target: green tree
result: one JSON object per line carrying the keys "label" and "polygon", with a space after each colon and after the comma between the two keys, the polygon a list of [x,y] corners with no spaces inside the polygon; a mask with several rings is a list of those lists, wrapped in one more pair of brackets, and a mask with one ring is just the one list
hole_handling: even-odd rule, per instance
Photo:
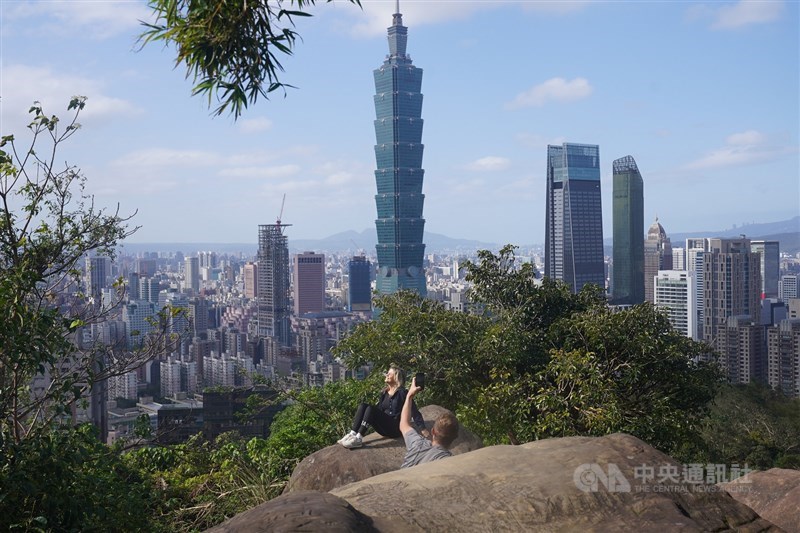
{"label": "green tree", "polygon": [[[149,5],[153,11],[155,23],[141,23],[147,28],[139,37],[143,46],[156,40],[176,47],[175,66],[185,64],[188,77],[192,77],[194,82],[193,95],[202,94],[208,97],[210,107],[213,98],[220,104],[213,112],[218,115],[228,110],[237,118],[248,105],[256,102],[259,97],[268,98],[271,92],[293,86],[280,82],[279,75],[284,69],[281,58],[292,54],[299,35],[295,30],[295,18],[312,16],[305,9],[316,4],[318,0],[201,0],[150,0]],[[360,6],[360,0],[347,1]]]}
{"label": "green tree", "polygon": [[590,285],[574,295],[564,283],[546,279],[539,281],[531,264],[517,264],[513,246],[506,246],[497,254],[481,250],[477,263],[467,263],[467,278],[472,284],[469,294],[475,305],[472,314],[456,313],[409,292],[379,297],[375,303],[383,310],[379,320],[360,326],[336,348],[352,364],[376,363],[381,368],[393,360],[405,367],[433,374],[424,399],[454,409],[463,423],[484,438],[485,443],[515,443],[555,436],[578,435],[601,435],[617,431],[632,433],[668,452],[697,437],[706,406],[714,394],[719,376],[713,365],[698,362],[702,347],[674,331],[665,317],[648,304],[619,312],[610,312],[601,291]]}
{"label": "green tree", "polygon": [[723,464],[748,464],[750,468],[767,469],[773,467],[800,469],[800,399],[790,399],[764,385],[752,383],[748,385],[726,385],[721,387],[704,422],[702,436],[703,442],[696,453],[705,454],[706,461]]}

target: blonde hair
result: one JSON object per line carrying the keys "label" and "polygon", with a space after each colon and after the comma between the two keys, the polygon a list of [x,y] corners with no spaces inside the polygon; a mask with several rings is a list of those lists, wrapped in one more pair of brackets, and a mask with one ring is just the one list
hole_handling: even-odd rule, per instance
{"label": "blonde hair", "polygon": [[389,365],[389,370],[394,370],[395,379],[399,387],[404,387],[405,381],[405,373],[402,368],[400,368],[397,364],[393,363]]}

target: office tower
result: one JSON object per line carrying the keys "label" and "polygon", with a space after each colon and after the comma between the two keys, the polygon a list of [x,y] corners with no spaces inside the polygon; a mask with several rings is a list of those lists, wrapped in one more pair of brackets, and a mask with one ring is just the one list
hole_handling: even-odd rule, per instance
{"label": "office tower", "polygon": [[289,312],[290,277],[288,243],[287,237],[283,233],[283,228],[289,226],[279,221],[275,224],[265,225],[259,225],[258,276],[258,331],[259,337],[274,337],[281,346],[291,346],[291,340]]}
{"label": "office tower", "polygon": [[672,258],[673,270],[687,270],[686,265],[686,256],[684,248],[680,247],[672,247]]}
{"label": "office tower", "polygon": [[188,316],[191,330],[194,338],[199,335],[205,333],[208,328],[208,301],[202,297],[195,297],[188,300]]}
{"label": "office tower", "polygon": [[643,180],[633,157],[627,156],[613,161],[613,293],[613,304],[637,304],[644,302],[644,219]]}
{"label": "office tower", "polygon": [[773,389],[778,390],[788,397],[793,398],[800,398],[800,319],[785,319],[776,326],[767,329],[767,364],[768,368],[767,377],[768,383]]}
{"label": "office tower", "polygon": [[757,252],[760,254],[761,292],[761,298],[778,298],[778,284],[780,272],[780,245],[779,241],[771,241],[755,240],[751,242],[751,252]]}
{"label": "office tower", "polygon": [[139,299],[142,300],[154,303],[158,303],[160,288],[160,281],[151,277],[140,277],[139,284]]}
{"label": "office tower", "polygon": [[198,257],[187,257],[185,260],[185,267],[184,276],[185,274],[184,291],[189,289],[195,294],[199,292],[200,284],[200,265]]}
{"label": "office tower", "polygon": [[720,366],[729,383],[736,384],[746,384],[752,381],[765,382],[767,371],[767,359],[765,347],[765,329],[748,315],[741,316],[731,316],[726,319],[726,323],[719,328],[718,349]]}
{"label": "office tower", "polygon": [[294,256],[293,260],[294,288],[294,316],[300,316],[308,312],[318,313],[325,309],[325,255],[308,251]]}
{"label": "office tower", "polygon": [[136,300],[122,306],[122,319],[126,326],[128,348],[132,349],[144,345],[145,337],[154,330],[153,322],[157,320],[157,315],[156,304],[147,301]]}
{"label": "office tower", "polygon": [[779,284],[779,297],[782,301],[787,302],[791,299],[800,297],[800,275],[792,274],[781,276]]}
{"label": "office tower", "polygon": [[586,283],[594,283],[605,289],[605,269],[604,264],[599,157],[599,147],[595,145],[565,143],[561,146],[548,145],[545,239],[545,276],[563,281],[570,285],[574,292],[578,292]]}
{"label": "office tower", "polygon": [[422,140],[423,121],[421,115],[423,97],[421,93],[422,70],[414,66],[406,52],[407,28],[402,25],[402,15],[398,12],[393,15],[393,24],[388,30],[389,53],[382,66],[374,71],[376,93],[374,97],[376,116],[374,123],[376,138],[375,152],[377,165],[375,173],[377,189],[376,199],[377,213],[376,226],[378,242],[376,246],[378,262],[376,286],[379,293],[390,294],[402,289],[414,290],[424,297],[427,293],[426,280],[423,264],[425,246],[423,242],[424,220],[422,216],[424,197],[422,190],[424,172],[422,168],[423,149]]}
{"label": "office tower", "polygon": [[257,295],[258,267],[256,263],[249,262],[244,265],[243,273],[244,287],[244,295],[246,298],[255,299]]}
{"label": "office tower", "polygon": [[371,311],[371,286],[370,282],[372,265],[370,261],[363,256],[354,256],[348,263],[348,277],[349,281],[347,310],[351,312],[358,311]]}
{"label": "office tower", "polygon": [[108,287],[107,279],[110,273],[109,261],[107,257],[96,257],[86,257],[85,262],[85,278],[86,296],[93,299],[98,306],[102,301],[101,294],[103,289]]}
{"label": "office tower", "polygon": [[140,298],[139,294],[140,292],[140,278],[139,274],[135,272],[130,272],[127,277],[126,292],[125,296],[127,300],[131,300]]}
{"label": "office tower", "polygon": [[721,353],[719,334],[721,330],[725,328],[728,318],[736,316],[747,316],[757,325],[760,320],[760,255],[751,253],[749,239],[744,238],[730,239],[709,239],[709,251],[703,254],[704,315],[703,338]]}
{"label": "office tower", "polygon": [[152,258],[141,258],[136,260],[136,272],[142,277],[150,277],[154,276],[157,270],[157,263],[156,259]]}
{"label": "office tower", "polygon": [[695,289],[697,305],[696,310],[696,336],[692,336],[694,340],[703,340],[704,308],[704,277],[703,270],[704,258],[707,248],[708,239],[704,238],[686,239],[686,270],[695,273]]}
{"label": "office tower", "polygon": [[647,239],[644,243],[644,276],[645,300],[652,303],[654,302],[654,279],[657,275],[659,270],[672,270],[672,252],[671,243],[663,227],[656,218],[655,222],[651,225],[648,231]]}
{"label": "office tower", "polygon": [[697,304],[695,286],[695,273],[681,270],[662,270],[657,273],[654,286],[654,303],[656,307],[665,311],[673,327],[688,337],[695,338],[697,334],[696,311]]}

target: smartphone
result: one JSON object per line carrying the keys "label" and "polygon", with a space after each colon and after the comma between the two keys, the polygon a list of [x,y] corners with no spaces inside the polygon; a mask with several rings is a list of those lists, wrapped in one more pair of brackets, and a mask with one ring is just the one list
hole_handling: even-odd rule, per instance
{"label": "smartphone", "polygon": [[425,385],[425,374],[420,372],[417,372],[415,376],[415,384],[422,389],[424,389]]}

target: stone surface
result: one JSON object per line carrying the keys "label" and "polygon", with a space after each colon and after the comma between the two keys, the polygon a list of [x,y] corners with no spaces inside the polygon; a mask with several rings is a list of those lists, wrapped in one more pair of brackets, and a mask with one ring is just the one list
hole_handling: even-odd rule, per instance
{"label": "stone surface", "polygon": [[309,532],[323,531],[332,533],[361,532],[369,533],[376,530],[371,519],[354,510],[347,502],[328,493],[312,491],[303,491],[281,496],[240,514],[223,523],[208,530],[209,533],[272,533],[304,531]]}
{"label": "stone surface", "polygon": [[[397,470],[402,462],[406,450],[403,438],[389,439],[374,433],[364,437],[364,447],[355,449],[347,449],[338,444],[334,444],[310,455],[298,464],[289,480],[285,493],[290,493],[296,491],[313,490],[325,491],[380,474]],[[459,437],[453,444],[451,451],[456,455],[480,448],[483,444],[479,438],[469,431],[461,428]],[[444,409],[434,404],[420,408],[429,430],[435,420]]]}
{"label": "stone surface", "polygon": [[782,469],[775,468],[766,471],[758,472],[753,472],[746,476],[728,483],[721,483],[720,486],[728,492],[732,497],[750,507],[762,517],[790,532],[800,533],[800,470]]}
{"label": "stone surface", "polygon": [[[391,521],[373,524],[381,532],[439,530],[451,532],[496,531],[750,531],[782,531],[714,485],[704,485],[698,489],[680,480],[681,465],[633,436],[614,434],[602,438],[576,437],[543,440],[518,446],[492,446],[433,463],[387,473],[334,489],[331,493],[348,501],[357,510],[371,517],[393,517]],[[656,476],[672,469],[678,473],[676,480],[643,482],[635,476],[635,468],[653,467]],[[600,482],[591,484],[612,471],[615,464],[622,476],[609,476],[611,491]]]}

